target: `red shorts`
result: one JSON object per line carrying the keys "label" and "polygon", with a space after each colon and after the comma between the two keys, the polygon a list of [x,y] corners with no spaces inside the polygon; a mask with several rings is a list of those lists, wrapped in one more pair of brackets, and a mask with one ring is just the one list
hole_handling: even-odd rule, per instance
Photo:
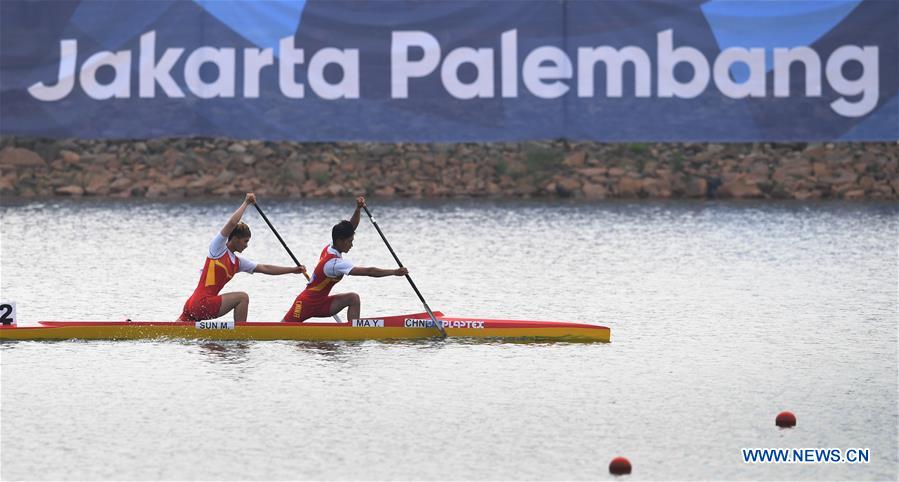
{"label": "red shorts", "polygon": [[323,299],[315,300],[303,299],[302,294],[296,298],[294,303],[282,320],[286,322],[301,322],[313,317],[327,317],[331,316],[330,312],[330,308],[335,296],[329,296]]}
{"label": "red shorts", "polygon": [[222,304],[222,295],[215,296],[191,296],[184,305],[179,321],[197,321],[217,318]]}

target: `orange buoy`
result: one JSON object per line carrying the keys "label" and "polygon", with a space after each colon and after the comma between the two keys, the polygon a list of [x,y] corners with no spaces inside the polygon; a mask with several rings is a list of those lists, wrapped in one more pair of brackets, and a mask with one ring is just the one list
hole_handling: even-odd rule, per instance
{"label": "orange buoy", "polygon": [[611,474],[617,475],[621,475],[630,474],[632,469],[631,465],[628,459],[624,457],[616,457],[609,463],[609,470]]}
{"label": "orange buoy", "polygon": [[796,417],[792,412],[788,411],[783,411],[777,415],[776,420],[776,426],[784,428],[794,427],[796,424]]}

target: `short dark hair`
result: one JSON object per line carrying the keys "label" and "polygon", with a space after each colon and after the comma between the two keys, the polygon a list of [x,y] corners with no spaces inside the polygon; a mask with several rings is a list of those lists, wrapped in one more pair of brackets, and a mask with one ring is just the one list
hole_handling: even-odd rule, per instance
{"label": "short dark hair", "polygon": [[243,222],[239,222],[235,228],[231,232],[228,237],[229,241],[236,237],[244,238],[248,238],[251,236],[251,232],[249,226]]}
{"label": "short dark hair", "polygon": [[332,229],[332,243],[336,243],[339,239],[340,240],[346,239],[354,235],[355,228],[351,222],[346,220],[344,220],[336,224]]}

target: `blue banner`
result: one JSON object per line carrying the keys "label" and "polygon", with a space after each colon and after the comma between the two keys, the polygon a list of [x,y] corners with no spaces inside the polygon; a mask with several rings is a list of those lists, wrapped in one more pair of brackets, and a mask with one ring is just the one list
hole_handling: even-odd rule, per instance
{"label": "blue banner", "polygon": [[0,3],[0,133],[7,135],[90,138],[141,138],[195,136],[307,141],[403,141],[426,142],[507,141],[561,138],[602,141],[858,141],[899,139],[899,2],[891,0],[765,1],[517,1],[513,2],[276,0],[249,2],[201,0],[185,1],[68,1],[34,2],[6,0]]}

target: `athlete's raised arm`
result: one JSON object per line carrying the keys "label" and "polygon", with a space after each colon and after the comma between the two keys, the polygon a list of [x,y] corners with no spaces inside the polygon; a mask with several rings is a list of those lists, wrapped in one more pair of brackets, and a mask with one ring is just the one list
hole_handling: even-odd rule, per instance
{"label": "athlete's raised arm", "polygon": [[363,196],[359,196],[356,200],[357,205],[355,210],[350,220],[351,224],[353,225],[354,229],[357,228],[360,221],[360,211],[365,204],[365,200]]}
{"label": "athlete's raised arm", "polygon": [[254,193],[247,193],[245,199],[239,208],[231,216],[221,230],[221,234],[227,238],[231,233],[240,221],[246,209],[251,203],[255,205],[256,199]]}

